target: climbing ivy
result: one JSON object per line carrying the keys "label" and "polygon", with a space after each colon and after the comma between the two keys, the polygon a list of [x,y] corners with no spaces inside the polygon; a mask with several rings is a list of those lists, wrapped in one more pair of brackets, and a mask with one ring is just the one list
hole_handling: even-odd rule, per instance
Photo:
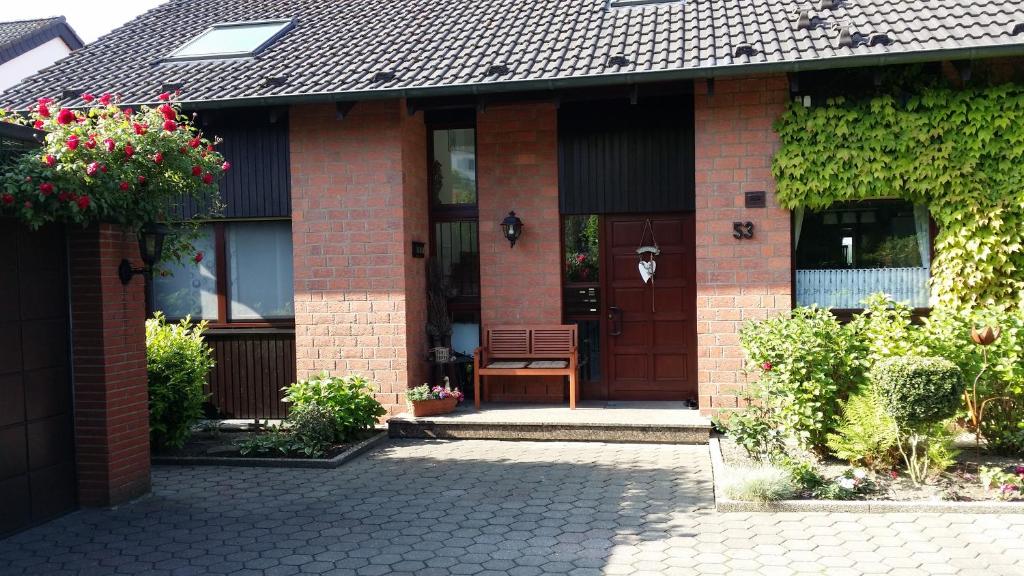
{"label": "climbing ivy", "polygon": [[932,304],[964,308],[980,305],[1019,303],[1024,292],[1024,107],[1024,86],[1012,84],[957,89],[932,83],[907,92],[900,89],[860,100],[830,99],[823,106],[807,107],[795,101],[774,124],[783,144],[774,159],[772,169],[778,185],[778,201],[787,208],[822,209],[837,201],[896,197],[927,206],[938,226],[931,284]]}

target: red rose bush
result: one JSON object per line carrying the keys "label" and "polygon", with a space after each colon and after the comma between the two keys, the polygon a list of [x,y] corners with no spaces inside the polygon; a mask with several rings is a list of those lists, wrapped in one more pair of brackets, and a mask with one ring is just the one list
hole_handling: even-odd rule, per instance
{"label": "red rose bush", "polygon": [[25,153],[6,166],[0,175],[0,216],[14,216],[34,228],[50,222],[86,224],[109,221],[136,230],[148,223],[174,220],[174,208],[188,198],[206,211],[196,219],[208,218],[219,210],[217,178],[231,165],[213,148],[220,140],[206,138],[181,111],[172,94],[160,94],[158,107],[142,106],[135,109],[120,107],[115,96],[85,94],[82,99],[92,106],[87,109],[60,108],[50,98],[41,98],[26,116],[0,110],[0,121],[31,126],[47,133],[43,147]]}

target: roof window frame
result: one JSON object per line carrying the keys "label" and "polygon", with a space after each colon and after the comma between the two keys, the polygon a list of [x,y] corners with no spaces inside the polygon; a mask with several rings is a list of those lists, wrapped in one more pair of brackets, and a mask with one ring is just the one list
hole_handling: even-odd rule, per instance
{"label": "roof window frame", "polygon": [[[164,57],[163,61],[171,62],[234,59],[255,57],[295,27],[296,23],[295,18],[285,18],[283,19],[271,19],[244,21],[220,22],[209,26]],[[260,26],[280,23],[281,27],[260,44],[251,50],[242,52],[217,52],[205,54],[195,54],[179,55],[182,51],[206,36],[220,29],[240,27],[251,27]]]}

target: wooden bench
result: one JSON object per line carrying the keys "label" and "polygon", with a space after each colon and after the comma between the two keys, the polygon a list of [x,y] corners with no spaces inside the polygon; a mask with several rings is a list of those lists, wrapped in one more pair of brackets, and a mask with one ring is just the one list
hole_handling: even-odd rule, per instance
{"label": "wooden bench", "polygon": [[477,348],[474,354],[474,401],[476,409],[480,408],[482,384],[485,376],[567,376],[569,380],[569,409],[575,409],[578,396],[577,367],[577,325],[536,325],[532,326],[497,326],[486,330],[485,345]]}

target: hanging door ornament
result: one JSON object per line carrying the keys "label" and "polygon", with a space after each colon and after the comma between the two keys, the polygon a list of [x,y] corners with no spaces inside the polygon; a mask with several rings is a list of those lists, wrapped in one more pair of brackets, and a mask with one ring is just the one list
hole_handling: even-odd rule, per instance
{"label": "hanging door ornament", "polygon": [[[657,265],[655,258],[660,254],[660,249],[655,238],[652,224],[650,219],[646,219],[639,246],[636,250],[639,259],[638,268],[642,279],[645,284],[649,283],[653,286]],[[654,312],[654,298],[652,293],[652,312]],[[646,243],[649,236],[650,244]]]}

